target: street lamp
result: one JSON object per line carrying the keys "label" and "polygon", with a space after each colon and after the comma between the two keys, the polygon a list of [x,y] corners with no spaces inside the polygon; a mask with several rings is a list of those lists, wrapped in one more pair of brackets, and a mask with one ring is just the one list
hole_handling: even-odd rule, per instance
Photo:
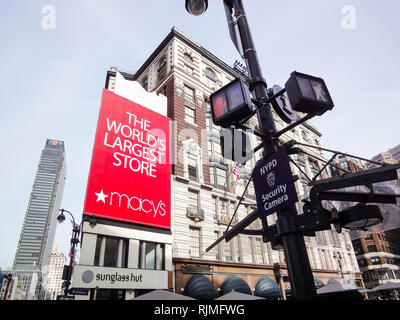
{"label": "street lamp", "polygon": [[[57,218],[58,223],[62,223],[66,219],[64,213],[65,211],[71,216],[73,225],[73,231],[71,241],[71,246],[69,255],[70,259],[69,265],[64,267],[63,277],[61,277],[65,280],[64,287],[64,292],[65,296],[68,296],[69,290],[69,286],[71,285],[72,271],[75,255],[75,251],[76,247],[79,242],[79,238],[81,227],[84,221],[86,216],[84,216],[80,225],[76,224],[73,214],[67,210],[63,209],[59,209],[60,213]],[[96,225],[96,221],[94,217],[88,216],[90,226],[94,227]]]}
{"label": "street lamp", "polygon": [[207,10],[208,6],[208,0],[185,0],[185,7],[188,12],[193,15],[198,16],[205,12]]}
{"label": "street lamp", "polygon": [[76,223],[73,214],[67,210],[63,209],[60,209],[61,212],[57,218],[58,223],[62,223],[65,221],[65,217],[64,212],[66,212],[71,216],[73,225],[73,231],[71,241],[71,246],[69,255],[70,259],[69,265],[68,266],[64,266],[63,279],[64,281],[65,279],[64,286],[64,292],[65,296],[68,296],[69,291],[69,287],[71,283],[73,263],[74,262],[75,252],[76,245],[79,243],[79,237],[80,231],[79,227]]}

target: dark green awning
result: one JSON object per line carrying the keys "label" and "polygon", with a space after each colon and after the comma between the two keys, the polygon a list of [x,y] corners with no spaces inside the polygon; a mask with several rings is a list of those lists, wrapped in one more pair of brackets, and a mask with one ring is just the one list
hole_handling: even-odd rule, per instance
{"label": "dark green awning", "polygon": [[252,295],[252,292],[250,288],[246,282],[241,278],[234,276],[225,279],[222,284],[220,290],[220,294],[221,296],[226,294],[234,290],[234,291],[246,294]]}
{"label": "dark green awning", "polygon": [[274,299],[282,297],[282,293],[281,290],[275,281],[269,278],[260,278],[257,282],[255,288],[255,295],[269,299]]}
{"label": "dark green awning", "polygon": [[216,298],[217,294],[212,284],[209,279],[202,275],[193,275],[187,282],[184,289],[184,295],[200,300],[211,300]]}

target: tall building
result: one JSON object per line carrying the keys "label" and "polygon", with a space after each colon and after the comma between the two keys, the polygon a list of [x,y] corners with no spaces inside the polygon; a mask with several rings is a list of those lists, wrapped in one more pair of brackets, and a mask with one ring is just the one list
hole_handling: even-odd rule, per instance
{"label": "tall building", "polygon": [[[226,244],[225,240],[209,252],[205,252],[206,248],[222,235],[231,220],[233,225],[244,218],[256,208],[254,185],[250,184],[244,199],[235,216],[233,214],[257,160],[261,157],[260,152],[240,167],[240,179],[236,180],[232,170],[234,163],[221,157],[220,129],[212,124],[209,97],[216,90],[238,77],[248,82],[247,75],[241,70],[231,67],[174,27],[168,35],[135,74],[120,72],[126,80],[139,82],[147,92],[160,93],[168,97],[168,116],[174,121],[175,133],[174,157],[175,161],[172,166],[172,218],[174,286],[176,293],[183,293],[191,290],[190,281],[194,276],[205,276],[218,293],[226,283],[233,282],[236,276],[242,278],[253,291],[257,289],[257,283],[260,278],[268,278],[279,283],[281,292],[291,290],[283,251],[263,242],[261,236],[239,235]],[[348,232],[337,233],[332,230],[317,233],[317,237],[305,237],[307,250],[315,278],[320,285],[336,279],[342,282],[352,282],[363,284]],[[323,151],[308,147],[302,147],[305,152],[292,157],[302,171],[292,165],[292,171],[300,177],[295,184],[300,199],[305,199],[308,194],[308,179],[318,173],[323,164],[312,156],[324,157]],[[282,135],[281,140],[286,142],[292,139],[315,146],[321,147],[321,134],[309,121]],[[106,89],[114,91],[117,68],[112,68],[107,74]],[[277,129],[285,128],[283,121],[274,113]],[[261,229],[261,223],[257,220],[249,227],[253,229]],[[250,127],[257,128],[257,121],[253,118],[246,124]],[[272,225],[277,219],[276,215],[270,215],[267,224]],[[330,173],[326,169],[321,172],[320,178],[330,177]],[[251,136],[253,148],[260,142],[256,136]],[[273,272],[280,269],[280,283]],[[297,204],[298,212],[303,212],[300,200]]]}
{"label": "tall building", "polygon": [[358,172],[365,170],[366,168],[363,162],[357,159],[344,156],[345,155],[337,155],[332,163],[335,164],[335,167],[333,166],[330,167],[332,177],[333,176],[339,176],[347,172],[355,173]]}
{"label": "tall building", "polygon": [[58,295],[62,294],[62,285],[63,281],[62,278],[64,266],[67,260],[64,254],[58,252],[56,245],[50,256],[49,261],[47,265],[46,274],[42,284],[46,291],[46,299],[51,300],[56,300]]}
{"label": "tall building", "polygon": [[[392,153],[388,152],[382,152],[372,157],[372,159],[371,160],[383,163],[394,164],[395,164],[398,162],[394,157]],[[368,163],[366,164],[368,168],[374,168],[378,166],[372,163]]]}
{"label": "tall building", "polygon": [[[365,285],[365,287],[370,289],[390,281],[393,282],[400,282],[400,228],[374,233],[367,233],[361,234],[361,237],[353,240],[353,244],[360,270],[363,274],[363,278]],[[373,298],[377,293],[371,292],[368,297]]]}
{"label": "tall building", "polygon": [[30,270],[41,270],[46,265],[52,249],[55,235],[58,211],[60,207],[66,176],[66,170],[64,142],[61,141],[48,139],[42,151],[29,200],[28,205],[17,248],[13,268],[13,270],[27,271]]}

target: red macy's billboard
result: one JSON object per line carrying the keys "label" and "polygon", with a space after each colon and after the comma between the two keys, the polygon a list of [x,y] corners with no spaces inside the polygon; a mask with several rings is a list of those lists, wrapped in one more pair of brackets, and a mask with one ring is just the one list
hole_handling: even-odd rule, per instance
{"label": "red macy's billboard", "polygon": [[84,210],[84,214],[167,229],[171,228],[170,199],[170,182],[171,176],[169,160],[169,118],[152,111],[105,89],[103,93],[89,175]]}

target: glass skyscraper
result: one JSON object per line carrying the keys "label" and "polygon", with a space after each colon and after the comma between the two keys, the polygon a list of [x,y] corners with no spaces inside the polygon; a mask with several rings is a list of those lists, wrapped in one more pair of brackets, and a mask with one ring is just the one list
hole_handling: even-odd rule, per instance
{"label": "glass skyscraper", "polygon": [[15,270],[40,270],[46,265],[49,258],[54,241],[57,221],[58,210],[60,206],[66,177],[66,171],[64,141],[53,140],[47,139],[45,147],[42,151],[27,209],[16,252],[13,268]]}

